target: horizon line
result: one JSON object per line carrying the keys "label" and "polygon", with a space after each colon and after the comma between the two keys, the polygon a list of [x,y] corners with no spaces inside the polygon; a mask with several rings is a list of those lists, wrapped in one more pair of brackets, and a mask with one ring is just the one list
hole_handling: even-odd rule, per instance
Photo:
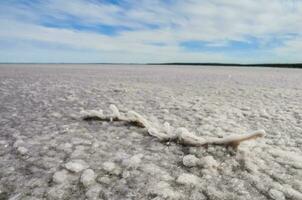
{"label": "horizon line", "polygon": [[298,66],[302,67],[302,62],[288,63],[242,63],[222,62],[166,62],[146,63],[140,63],[122,62],[118,63],[120,62],[113,63],[115,62],[0,62],[0,64],[94,64],[115,65],[198,65],[227,66]]}

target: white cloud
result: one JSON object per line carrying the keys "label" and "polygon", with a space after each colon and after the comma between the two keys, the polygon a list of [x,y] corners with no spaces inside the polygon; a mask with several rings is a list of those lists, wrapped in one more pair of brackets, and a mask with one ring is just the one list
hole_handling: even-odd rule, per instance
{"label": "white cloud", "polygon": [[[40,41],[50,43],[64,44],[76,49],[100,52],[107,57],[101,56],[103,60],[115,59],[110,62],[119,62],[127,60],[131,62],[142,61],[150,62],[183,61],[238,61],[245,60],[249,62],[255,60],[276,60],[273,54],[265,54],[263,58],[237,58],[224,52],[217,53],[201,52],[187,52],[178,45],[183,41],[198,40],[212,42],[208,45],[214,47],[226,46],[229,40],[236,40],[247,41],[249,37],[259,38],[260,42],[265,43],[272,36],[286,40],[285,46],[270,50],[277,56],[289,56],[286,52],[290,51],[296,55],[297,51],[301,52],[302,44],[302,35],[294,39],[285,37],[289,34],[302,34],[302,0],[274,0],[270,1],[264,0],[241,0],[235,1],[223,0],[201,1],[197,0],[175,1],[162,1],[158,0],[150,1],[145,0],[139,1],[129,0],[124,2],[125,6],[116,5],[94,1],[75,0],[71,1],[51,0],[46,0],[28,7],[28,12],[24,11],[24,6],[7,5],[1,8],[10,10],[5,15],[2,11],[0,23],[1,27],[0,34],[1,38],[9,40]],[[67,16],[85,25],[98,24],[127,27],[132,30],[122,32],[115,36],[110,36],[97,32],[64,28],[45,27],[41,21],[45,16],[63,20]],[[291,60],[296,61],[301,60],[299,56],[291,56]],[[149,27],[156,24],[156,28]],[[165,45],[153,45],[159,43]]]}

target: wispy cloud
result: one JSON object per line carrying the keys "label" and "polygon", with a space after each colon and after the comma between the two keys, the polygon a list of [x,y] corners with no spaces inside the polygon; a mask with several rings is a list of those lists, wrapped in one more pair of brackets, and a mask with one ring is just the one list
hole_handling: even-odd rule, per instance
{"label": "wispy cloud", "polygon": [[[147,62],[207,62],[211,61],[220,62],[281,62],[285,60],[289,62],[301,62],[301,57],[298,55],[302,48],[302,0],[278,0],[266,1],[240,0],[236,1],[220,0],[203,1],[195,0],[155,0],[151,1],[143,0],[139,1],[129,0],[114,1],[94,0],[75,0],[71,1],[55,0],[12,0],[0,2],[0,47],[5,47],[0,49],[0,62],[15,62],[19,60],[31,62],[37,61],[52,62],[84,62]],[[61,56],[55,56],[59,51]],[[19,53],[26,50],[26,54]]]}

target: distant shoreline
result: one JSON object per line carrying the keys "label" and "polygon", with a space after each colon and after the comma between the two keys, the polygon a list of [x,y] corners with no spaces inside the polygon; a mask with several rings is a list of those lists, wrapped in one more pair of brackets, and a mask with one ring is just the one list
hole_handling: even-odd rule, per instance
{"label": "distant shoreline", "polygon": [[6,65],[4,64],[11,65],[16,65],[20,64],[25,65],[36,65],[40,64],[57,65],[59,64],[64,65],[95,65],[99,64],[104,65],[174,65],[193,66],[211,66],[240,67],[264,67],[283,68],[302,68],[302,63],[276,63],[250,64],[230,63],[184,63],[180,62],[162,63],[61,63],[57,62],[59,63],[0,63],[0,65]]}
{"label": "distant shoreline", "polygon": [[285,64],[277,63],[273,63],[255,64],[247,64],[229,63],[159,63],[157,64],[149,64],[152,65],[179,65],[196,66],[223,66],[230,67],[228,66],[235,67],[267,67],[284,68],[302,68],[302,63]]}

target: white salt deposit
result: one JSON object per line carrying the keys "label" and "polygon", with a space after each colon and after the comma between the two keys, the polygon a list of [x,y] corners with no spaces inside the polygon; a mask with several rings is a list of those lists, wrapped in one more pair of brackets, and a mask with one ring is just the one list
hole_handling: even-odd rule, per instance
{"label": "white salt deposit", "polygon": [[123,165],[127,167],[128,168],[134,168],[134,169],[138,168],[144,155],[142,154],[137,154],[133,156],[128,159],[126,159],[123,161]]}
{"label": "white salt deposit", "polygon": [[[302,145],[301,124],[302,114],[302,87],[301,83],[302,71],[298,69],[209,67],[149,66],[55,65],[28,65],[20,67],[15,65],[0,65],[0,103],[2,107],[0,121],[0,199],[46,199],[50,200],[77,199],[81,200],[114,199],[225,199],[298,200],[302,199],[301,149]],[[263,136],[262,132],[252,131],[265,129],[265,136],[242,142],[238,147],[235,140],[240,140],[259,135]],[[23,155],[19,147],[27,148]],[[83,121],[85,116],[95,116]],[[120,115],[118,119],[113,115]],[[94,174],[89,169],[93,169]]]}
{"label": "white salt deposit", "polygon": [[19,154],[24,155],[28,153],[28,149],[24,147],[18,147],[17,150]]}
{"label": "white salt deposit", "polygon": [[72,172],[78,173],[79,172],[83,171],[84,169],[88,168],[88,165],[85,161],[81,160],[73,160],[65,164],[65,168]]}
{"label": "white salt deposit", "polygon": [[182,197],[182,195],[176,191],[174,191],[170,185],[167,182],[161,181],[157,183],[156,182],[154,186],[153,184],[151,187],[150,193],[158,196],[165,199],[173,199],[171,200],[181,199]]}
{"label": "white salt deposit", "polygon": [[200,164],[201,162],[201,165],[205,168],[214,169],[218,167],[219,165],[217,161],[211,156],[207,156],[203,158],[202,157]]}
{"label": "white salt deposit", "polygon": [[194,186],[198,185],[201,181],[200,182],[200,178],[193,174],[184,173],[180,175],[179,176],[176,181],[177,183],[190,186],[190,185]]}
{"label": "white salt deposit", "polygon": [[85,194],[87,199],[90,200],[99,200],[100,198],[100,193],[102,189],[102,186],[100,185],[95,185],[91,187],[86,191],[86,193]]}
{"label": "white salt deposit", "polygon": [[199,159],[194,155],[187,155],[183,157],[183,164],[188,167],[194,167],[198,165],[199,163]]}
{"label": "white salt deposit", "polygon": [[58,183],[56,184],[60,184],[66,182],[68,179],[68,172],[65,170],[60,170],[62,171],[58,171],[54,173],[53,178],[53,182]]}
{"label": "white salt deposit", "polygon": [[112,162],[105,162],[103,165],[103,169],[108,172],[113,172],[116,168],[116,164]]}
{"label": "white salt deposit", "polygon": [[88,187],[94,184],[95,182],[96,175],[92,169],[88,169],[84,170],[81,176],[81,183],[86,187]]}

